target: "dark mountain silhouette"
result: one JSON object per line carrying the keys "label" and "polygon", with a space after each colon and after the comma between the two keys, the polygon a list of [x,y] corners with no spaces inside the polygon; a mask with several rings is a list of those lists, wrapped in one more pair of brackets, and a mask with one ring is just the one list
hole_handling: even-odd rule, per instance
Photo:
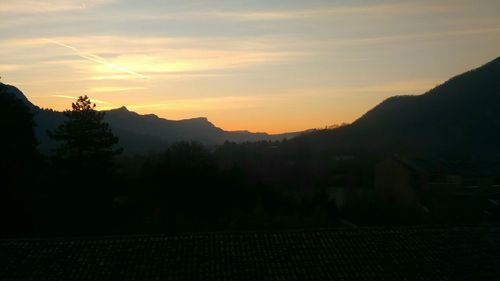
{"label": "dark mountain silhouette", "polygon": [[476,69],[457,76],[421,95],[415,96],[397,96],[389,98],[365,114],[350,125],[336,129],[316,131],[296,138],[287,145],[313,153],[348,153],[357,154],[368,153],[382,155],[397,153],[413,156],[425,157],[432,156],[452,157],[471,160],[478,159],[482,161],[498,159],[500,155],[500,57]]}
{"label": "dark mountain silhouette", "polygon": [[[196,141],[208,145],[221,144],[226,141],[240,142],[266,140],[281,140],[284,138],[290,138],[298,134],[297,132],[281,134],[254,133],[246,131],[226,131],[216,126],[203,117],[183,120],[168,120],[152,114],[143,115],[130,111],[125,107],[106,111],[105,121],[109,123],[114,133],[120,140],[119,145],[124,148],[126,153],[139,153],[159,151],[163,149],[170,143],[181,141]],[[46,134],[47,130],[53,130],[63,122],[64,118],[62,112],[55,111],[48,109],[42,109],[30,102],[20,90],[13,86],[0,83],[0,87],[5,90],[3,92],[13,96],[23,101],[33,111],[36,124],[35,130],[39,143],[39,147],[42,152],[48,153],[58,145],[54,141],[50,140]]]}
{"label": "dark mountain silhouette", "polygon": [[220,144],[227,140],[237,142],[265,140],[279,140],[295,136],[298,133],[289,133],[273,135],[265,133],[253,133],[246,131],[226,131],[216,126],[203,117],[175,121],[162,118],[152,114],[141,115],[137,113],[129,111],[125,106],[120,108],[108,111],[106,115],[106,120],[111,124],[114,129],[121,130],[127,130],[133,133],[158,137],[169,142],[188,140],[195,140],[207,144]]}
{"label": "dark mountain silhouette", "polygon": [[4,84],[0,82],[0,87],[2,91],[2,94],[6,94],[12,97],[19,99],[31,109],[38,109],[38,107],[32,104],[20,90],[14,86],[10,85]]}
{"label": "dark mountain silhouette", "polygon": [[[329,130],[319,130],[303,134],[286,144],[285,148],[297,151],[311,153],[361,154],[365,153],[383,155],[398,153],[420,157],[437,156],[463,158],[494,159],[500,157],[500,148],[498,141],[500,134],[500,57],[480,67],[457,76],[421,95],[413,96],[396,96],[387,99],[349,125]],[[176,121],[164,119],[152,114],[141,115],[123,107],[107,111],[106,118],[116,135],[120,138],[120,144],[129,152],[157,151],[169,143],[185,140],[192,140],[207,144],[220,144],[227,140],[237,142],[264,140],[279,140],[296,136],[298,133],[271,135],[264,133],[252,133],[245,131],[226,131],[213,125],[205,118],[196,118]],[[30,103],[18,89],[10,85],[0,84],[2,88],[7,86],[8,92],[27,103],[35,112],[36,129],[42,151],[48,151],[53,145],[48,139],[45,133],[47,129],[53,129],[62,122],[64,116],[59,112],[41,109]]]}

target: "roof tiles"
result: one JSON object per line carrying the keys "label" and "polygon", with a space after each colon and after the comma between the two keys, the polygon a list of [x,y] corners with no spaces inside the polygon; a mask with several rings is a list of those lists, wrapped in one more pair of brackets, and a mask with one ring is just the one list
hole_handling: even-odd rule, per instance
{"label": "roof tiles", "polygon": [[91,238],[38,239],[30,240],[0,240],[0,280],[219,280],[427,280],[500,280],[500,226],[481,226],[477,227],[445,227],[427,228],[411,227],[389,228],[364,228],[344,230],[258,232],[187,233],[156,236],[130,236]]}

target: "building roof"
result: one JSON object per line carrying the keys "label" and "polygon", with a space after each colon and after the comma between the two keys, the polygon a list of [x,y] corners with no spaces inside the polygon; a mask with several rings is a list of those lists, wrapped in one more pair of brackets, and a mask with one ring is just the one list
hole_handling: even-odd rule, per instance
{"label": "building roof", "polygon": [[189,233],[153,236],[133,236],[86,238],[0,240],[0,280],[217,280],[427,280],[500,280],[500,226],[463,226],[459,227],[431,227],[366,228],[335,230],[262,232]]}

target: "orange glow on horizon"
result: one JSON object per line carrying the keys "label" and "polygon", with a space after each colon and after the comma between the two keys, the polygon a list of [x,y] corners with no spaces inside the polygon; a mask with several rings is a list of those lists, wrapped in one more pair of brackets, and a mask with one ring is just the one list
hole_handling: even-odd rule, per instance
{"label": "orange glow on horizon", "polygon": [[269,3],[265,1],[250,1],[244,5],[239,1],[219,1],[216,5],[202,1],[194,5],[176,1],[143,2],[132,5],[130,1],[112,0],[88,0],[83,3],[64,0],[46,0],[42,1],[16,0],[0,5],[2,39],[0,43],[0,73],[3,82],[19,87],[33,103],[42,107],[63,110],[69,108],[72,97],[87,95],[103,110],[124,106],[142,114],[152,113],[170,120],[184,119],[203,116],[222,129],[275,133],[297,131],[353,121],[388,97],[396,95],[421,94],[459,73],[476,67],[500,55],[500,2],[490,1],[477,8],[477,1],[422,0],[417,2],[384,0],[376,3],[366,0],[349,3],[337,0]]}

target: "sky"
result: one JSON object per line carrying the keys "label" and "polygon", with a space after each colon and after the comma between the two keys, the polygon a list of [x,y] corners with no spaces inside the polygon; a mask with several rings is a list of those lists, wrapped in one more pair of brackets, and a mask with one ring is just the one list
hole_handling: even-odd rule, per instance
{"label": "sky", "polygon": [[68,109],[77,96],[87,94],[103,110],[125,106],[130,110],[145,114],[152,113],[164,118],[176,120],[197,117],[205,117],[222,129],[277,133],[317,128],[353,121],[388,97],[396,95],[421,94],[455,75],[479,66],[500,56],[500,0],[371,1],[267,0],[263,1],[223,0],[158,0],[154,1],[118,0],[0,0],[0,74],[2,82],[17,86],[34,103],[41,107],[62,110]]}

